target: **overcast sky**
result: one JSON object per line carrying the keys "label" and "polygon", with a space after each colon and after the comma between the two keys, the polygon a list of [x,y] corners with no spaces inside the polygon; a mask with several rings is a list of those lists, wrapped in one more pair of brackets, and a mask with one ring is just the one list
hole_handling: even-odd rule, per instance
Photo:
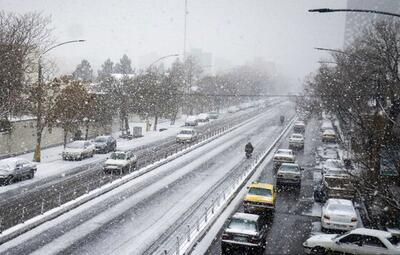
{"label": "overcast sky", "polygon": [[[341,8],[346,6],[346,0],[188,0],[188,48],[200,48],[213,54],[214,60],[223,58],[233,64],[240,64],[250,61],[255,57],[262,57],[269,61],[274,61],[280,69],[293,80],[301,79],[317,67],[319,58],[324,55],[312,47],[342,48],[345,15],[340,13],[326,14],[307,13],[307,9],[323,7]],[[61,72],[71,72],[81,59],[87,58],[96,71],[104,60],[109,57],[115,62],[125,53],[132,59],[134,66],[138,64],[138,57],[156,52],[161,56],[174,53],[183,53],[184,0],[0,0],[0,9],[17,12],[40,11],[45,15],[51,15],[54,35],[58,42],[76,39],[87,39],[86,43],[66,45],[55,50],[49,56],[56,60]]]}

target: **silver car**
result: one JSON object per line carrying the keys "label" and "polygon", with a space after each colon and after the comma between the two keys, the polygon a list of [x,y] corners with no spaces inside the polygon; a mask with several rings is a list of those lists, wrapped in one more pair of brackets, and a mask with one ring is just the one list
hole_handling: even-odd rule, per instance
{"label": "silver car", "polygon": [[302,168],[297,164],[293,163],[282,163],[277,172],[277,184],[293,184],[299,186],[301,186],[301,172]]}
{"label": "silver car", "polygon": [[0,183],[3,185],[10,184],[16,181],[17,180],[21,180],[25,178],[33,179],[34,175],[37,170],[37,165],[28,160],[21,158],[8,158],[10,159],[5,159],[0,161]]}

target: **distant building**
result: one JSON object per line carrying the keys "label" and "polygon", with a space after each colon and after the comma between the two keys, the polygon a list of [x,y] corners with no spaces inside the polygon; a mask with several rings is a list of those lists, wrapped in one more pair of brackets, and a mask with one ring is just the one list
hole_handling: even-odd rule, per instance
{"label": "distant building", "polygon": [[[346,15],[344,42],[345,47],[349,45],[357,35],[358,35],[368,26],[372,24],[372,22],[385,16],[378,14],[366,13],[348,12]],[[400,13],[400,0],[347,0],[347,9],[364,9],[384,11],[389,12]]]}
{"label": "distant building", "polygon": [[206,73],[210,73],[212,69],[212,53],[208,52],[205,52],[201,49],[191,49],[191,50],[188,54],[189,56],[193,56],[194,57],[198,60],[200,65],[204,71]]}

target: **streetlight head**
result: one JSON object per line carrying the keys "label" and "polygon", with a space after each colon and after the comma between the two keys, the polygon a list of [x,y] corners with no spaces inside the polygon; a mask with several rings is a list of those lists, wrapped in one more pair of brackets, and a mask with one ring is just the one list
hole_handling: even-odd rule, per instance
{"label": "streetlight head", "polygon": [[85,42],[87,40],[82,39],[80,40],[77,41],[79,42]]}
{"label": "streetlight head", "polygon": [[320,8],[318,9],[311,9],[307,11],[311,12],[315,12],[324,13],[331,12],[334,10],[327,8]]}

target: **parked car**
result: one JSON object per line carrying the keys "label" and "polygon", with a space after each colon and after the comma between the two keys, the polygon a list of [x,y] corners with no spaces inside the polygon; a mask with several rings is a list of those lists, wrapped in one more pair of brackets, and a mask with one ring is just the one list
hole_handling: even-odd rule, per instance
{"label": "parked car", "polygon": [[221,244],[222,254],[232,254],[236,250],[242,252],[253,252],[262,253],[265,248],[266,242],[266,226],[263,221],[262,217],[253,214],[239,213],[235,213],[229,220],[226,227],[223,232],[221,239]]}
{"label": "parked car", "polygon": [[322,229],[342,230],[347,231],[355,229],[357,226],[358,221],[357,220],[357,214],[352,201],[345,199],[328,199],[324,205],[322,209],[321,218],[321,223]]}
{"label": "parked car", "polygon": [[397,236],[385,231],[372,229],[358,228],[341,235],[335,234],[320,234],[312,236],[303,243],[304,250],[306,254],[355,254],[365,255],[380,254],[400,254],[400,238]]}
{"label": "parked car", "polygon": [[275,188],[273,184],[265,183],[253,182],[248,188],[248,192],[243,201],[244,211],[248,213],[264,213],[270,211],[275,211],[276,196],[276,192]]}
{"label": "parked car", "polygon": [[289,138],[289,148],[296,148],[303,149],[304,147],[304,136],[301,134],[300,134],[294,133],[296,134],[292,134]]}
{"label": "parked car", "polygon": [[273,158],[274,166],[276,169],[283,163],[295,163],[295,156],[292,150],[290,149],[278,149],[275,153]]}
{"label": "parked car", "polygon": [[239,111],[239,108],[236,106],[232,106],[228,108],[228,113],[234,113]]}
{"label": "parked car", "polygon": [[179,133],[178,133],[176,137],[176,141],[179,143],[190,142],[192,142],[196,140],[198,136],[196,131],[194,129],[188,128],[183,128],[185,129],[181,129]]}
{"label": "parked car", "polygon": [[116,151],[111,154],[111,156],[105,162],[104,168],[104,172],[109,173],[115,173],[113,172],[121,173],[134,170],[136,168],[137,158],[135,154],[134,156],[134,153],[130,151]]}
{"label": "parked car", "polygon": [[305,121],[296,121],[294,124],[293,129],[294,133],[304,133],[305,131],[305,126],[306,126],[304,122]]}
{"label": "parked car", "polygon": [[331,121],[329,120],[324,120],[322,123],[321,128],[321,132],[323,132],[328,129],[334,130],[332,129],[334,129]]}
{"label": "parked car", "polygon": [[334,198],[353,199],[355,194],[355,190],[354,187],[351,182],[349,176],[329,175],[324,175],[322,179],[322,181],[321,192],[324,194],[322,195],[325,199]]}
{"label": "parked car", "polygon": [[336,134],[334,130],[332,129],[325,129],[327,130],[323,131],[322,136],[322,142],[336,142]]}
{"label": "parked car", "polygon": [[62,156],[63,160],[81,160],[88,157],[93,157],[95,149],[95,146],[90,141],[80,140],[79,141],[75,141],[71,143],[66,145],[66,147],[62,153]]}
{"label": "parked car", "polygon": [[202,113],[200,114],[199,114],[197,118],[198,120],[198,122],[202,123],[209,122],[209,115],[206,113]]}
{"label": "parked car", "polygon": [[4,159],[0,161],[0,184],[3,185],[10,184],[16,181],[16,180],[20,180],[25,178],[29,178],[30,179],[34,178],[34,175],[37,170],[37,165],[32,162],[28,160],[21,158],[7,158],[9,159]]}
{"label": "parked car", "polygon": [[197,116],[190,115],[192,116],[188,116],[185,121],[185,126],[197,126],[198,124],[198,120]]}
{"label": "parked car", "polygon": [[117,144],[116,139],[115,139],[111,136],[99,136],[95,138],[93,142],[95,147],[95,152],[98,153],[107,153],[113,151],[115,151]]}
{"label": "parked car", "polygon": [[211,112],[207,115],[209,115],[209,119],[218,119],[219,117],[219,113],[215,111]]}
{"label": "parked car", "polygon": [[277,184],[293,184],[299,186],[301,186],[301,172],[302,168],[297,164],[293,163],[282,163],[277,172]]}

